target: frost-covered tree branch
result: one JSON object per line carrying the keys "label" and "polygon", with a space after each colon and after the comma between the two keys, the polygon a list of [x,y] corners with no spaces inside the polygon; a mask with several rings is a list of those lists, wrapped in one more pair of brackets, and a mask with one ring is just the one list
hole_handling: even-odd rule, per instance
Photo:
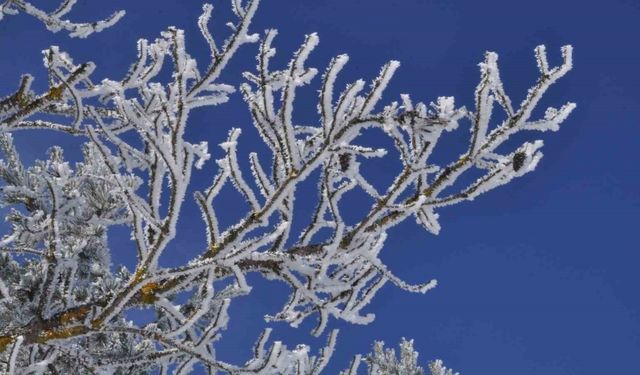
{"label": "frost-covered tree branch", "polygon": [[24,0],[4,0],[0,5],[0,22],[5,15],[15,15],[22,12],[36,18],[45,25],[48,30],[52,32],[57,32],[63,30],[69,33],[69,36],[74,37],[85,38],[94,33],[99,32],[114,25],[125,15],[125,11],[117,11],[104,20],[84,23],[76,23],[63,18],[71,11],[77,0],[63,0],[57,8],[49,13]]}
{"label": "frost-covered tree branch", "polygon": [[[230,318],[227,310],[234,299],[251,293],[246,274],[256,272],[268,280],[282,280],[292,289],[289,299],[279,312],[266,318],[297,326],[308,318],[316,317],[315,336],[325,333],[331,318],[367,325],[375,316],[365,308],[387,282],[410,292],[424,293],[436,285],[435,280],[412,286],[393,274],[379,258],[390,228],[410,218],[435,235],[441,230],[437,212],[445,206],[472,199],[535,169],[542,155],[542,141],[527,142],[509,151],[499,151],[507,139],[518,132],[556,130],[576,105],[548,108],[543,119],[531,119],[533,110],[546,90],[572,68],[571,46],[562,47],[563,63],[551,69],[543,46],[534,49],[541,75],[519,107],[514,108],[501,82],[495,53],[486,53],[472,111],[455,105],[453,97],[441,97],[427,105],[402,94],[399,102],[381,103],[386,87],[401,64],[389,61],[369,84],[359,78],[340,90],[335,83],[349,58],[345,54],[335,57],[321,75],[317,123],[301,125],[294,117],[298,91],[311,84],[320,71],[306,63],[319,41],[317,34],[308,34],[286,67],[272,68],[276,30],[267,30],[262,37],[248,31],[260,1],[230,1],[236,19],[230,23],[230,35],[221,43],[208,29],[213,7],[207,4],[197,22],[211,57],[205,70],[186,51],[184,31],[171,27],[154,41],[138,40],[138,55],[125,78],[92,81],[93,63],[77,64],[56,46],[43,52],[49,89],[38,94],[31,89],[32,75],[23,75],[14,91],[0,100],[1,200],[8,209],[9,232],[0,242],[0,368],[12,374],[33,372],[140,373],[151,371],[187,373],[199,362],[212,373],[251,374],[318,374],[326,365],[336,344],[337,331],[329,332],[327,346],[313,357],[305,345],[292,350],[277,341],[268,346],[269,328],[257,341],[253,358],[244,364],[231,364],[217,358],[215,348]],[[184,139],[190,113],[195,108],[224,104],[237,89],[220,81],[221,73],[241,45],[259,42],[256,70],[243,74],[247,82],[238,87],[269,153],[240,154],[241,128],[233,128],[220,145],[224,156],[214,162],[217,173],[207,190],[194,192],[190,184],[195,169],[203,168],[211,157],[206,139],[195,143]],[[85,139],[83,160],[71,164],[58,146],[50,149],[48,159],[25,167],[13,143],[13,132],[36,129],[54,130]],[[179,267],[162,267],[158,258],[171,251],[184,203],[193,194],[207,229],[207,243],[196,258]],[[367,147],[359,135],[367,128],[391,139],[402,165],[390,186],[379,187],[369,181],[363,159],[384,157],[390,150]],[[466,120],[472,125],[468,149],[448,165],[436,165],[430,158],[440,137]],[[111,254],[106,237],[109,227],[128,224],[137,259],[135,269],[111,271]],[[317,206],[306,227],[295,234],[293,224],[297,188],[317,171],[319,176]],[[220,192],[228,183],[246,203],[246,215],[226,228],[218,221]],[[353,224],[344,220],[342,198],[350,191],[362,191],[370,197],[370,209]],[[156,312],[154,321],[141,326],[125,319],[126,311],[143,306]],[[86,35],[59,19],[73,3],[69,1],[48,17],[75,35]],[[481,177],[465,187],[451,191],[457,180],[472,169],[482,171]],[[379,347],[369,361],[371,373],[387,373],[374,358],[396,357]],[[5,1],[2,12],[18,9],[37,14],[25,1]],[[434,375],[452,374],[436,362],[429,367]],[[493,110],[503,110],[505,119],[494,124]],[[190,295],[187,304],[177,302],[178,292]],[[250,162],[250,174],[239,166],[246,156]],[[412,353],[411,345],[404,342],[400,353]],[[172,72],[168,79],[160,73],[165,68]],[[359,357],[347,373],[355,373]]]}

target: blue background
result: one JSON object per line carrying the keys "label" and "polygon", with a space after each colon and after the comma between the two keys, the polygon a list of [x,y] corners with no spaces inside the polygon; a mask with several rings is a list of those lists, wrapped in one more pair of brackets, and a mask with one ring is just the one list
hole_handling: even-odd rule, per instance
{"label": "blue background", "polygon": [[[321,43],[308,63],[323,70],[331,57],[344,51],[352,56],[339,87],[349,80],[375,77],[381,65],[391,58],[403,62],[384,99],[397,101],[399,93],[410,92],[416,100],[430,101],[441,95],[454,95],[459,103],[472,109],[478,66],[486,49],[499,52],[504,86],[517,104],[538,76],[532,48],[545,43],[552,63],[558,64],[560,45],[571,44],[575,47],[575,69],[550,90],[541,107],[575,101],[579,106],[556,134],[528,134],[527,139],[545,139],[544,159],[535,172],[471,202],[441,210],[442,233],[435,238],[409,222],[394,229],[382,256],[396,274],[414,283],[437,277],[440,285],[426,295],[412,295],[387,285],[368,308],[378,316],[369,326],[350,326],[333,320],[329,326],[341,328],[337,352],[325,374],[334,374],[346,366],[354,354],[368,352],[374,339],[381,339],[394,347],[402,337],[413,338],[423,364],[436,357],[463,374],[581,374],[640,373],[640,322],[638,225],[640,217],[639,171],[640,55],[638,43],[640,2],[632,0],[587,1],[417,0],[391,1],[375,0],[264,0],[251,30],[257,32],[269,27],[278,28],[276,64],[284,65],[307,32],[319,31]],[[47,33],[39,23],[27,16],[6,17],[0,24],[0,82],[3,95],[16,87],[20,73],[33,72],[41,90],[46,82],[39,51],[51,44],[58,44],[79,62],[91,60],[99,64],[95,77],[122,77],[135,56],[135,42],[139,37],[154,38],[170,24],[186,29],[188,49],[206,67],[206,48],[196,27],[201,1],[80,1],[71,18],[91,21],[122,8],[129,12],[117,26],[84,41]],[[219,358],[240,363],[250,356],[250,346],[264,324],[260,317],[275,312],[286,301],[286,287],[251,277],[255,293],[232,303],[230,326],[218,348]],[[211,146],[223,141],[230,126],[243,127],[240,151],[263,150],[238,93],[223,107],[194,112],[187,137],[194,140],[208,139]],[[180,227],[181,233],[162,262],[177,265],[202,249],[205,234],[194,204],[188,204]],[[70,158],[77,157],[76,140],[40,132],[16,136],[25,160],[43,157],[47,141],[66,144]],[[311,320],[296,330],[277,323],[274,338],[284,340],[291,348],[297,343],[310,343],[316,350],[324,341],[310,337]],[[225,82],[238,83],[241,71],[254,69],[255,45],[244,46],[224,75]],[[299,122],[314,122],[317,84],[300,95],[295,115]],[[371,178],[382,187],[398,165],[395,154],[368,166]],[[441,159],[461,153],[468,134],[468,122],[441,144]],[[114,261],[132,265],[133,253],[125,231],[113,231]],[[222,35],[230,13],[227,1],[215,1],[213,32]],[[211,162],[195,176],[194,188],[204,189],[215,171]],[[228,223],[241,214],[235,205],[221,202]],[[369,204],[360,196],[349,197],[355,213]],[[313,200],[298,200],[301,218],[313,208]],[[385,145],[386,139],[370,136],[370,142]],[[310,195],[315,181],[300,190]],[[133,319],[144,319],[147,313],[132,314]]]}

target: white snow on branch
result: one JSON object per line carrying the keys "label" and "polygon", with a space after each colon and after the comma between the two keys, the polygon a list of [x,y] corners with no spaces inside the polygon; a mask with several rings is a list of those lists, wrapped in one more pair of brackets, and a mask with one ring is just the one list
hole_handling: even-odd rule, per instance
{"label": "white snow on branch", "polygon": [[[530,117],[545,92],[572,68],[572,47],[562,47],[563,63],[551,68],[543,45],[533,51],[541,75],[518,107],[514,106],[501,81],[497,53],[486,52],[474,96],[473,111],[459,106],[453,97],[440,97],[422,103],[403,93],[398,100],[385,103],[385,91],[401,64],[395,60],[383,65],[376,78],[352,80],[341,91],[336,83],[350,58],[342,54],[330,60],[318,85],[317,120],[300,122],[296,117],[302,90],[313,85],[319,69],[307,65],[321,38],[315,33],[307,35],[286,66],[274,68],[276,30],[269,30],[261,37],[248,31],[260,1],[229,0],[235,19],[229,23],[230,35],[222,42],[209,30],[214,7],[205,3],[197,23],[209,53],[208,67],[202,70],[186,48],[184,31],[171,27],[153,41],[142,39],[137,43],[137,57],[124,77],[93,82],[94,63],[77,64],[57,46],[44,51],[44,63],[48,73],[48,88],[35,93],[31,75],[22,76],[14,92],[0,99],[0,197],[10,228],[0,242],[0,352],[6,373],[45,373],[51,366],[61,373],[78,371],[107,374],[154,371],[187,374],[199,363],[211,373],[252,374],[318,374],[325,368],[336,346],[337,331],[329,330],[327,345],[315,356],[305,344],[290,350],[279,340],[269,345],[270,328],[257,341],[252,359],[239,366],[217,359],[215,347],[230,322],[229,309],[234,299],[252,293],[249,272],[286,283],[292,292],[281,310],[265,318],[298,326],[308,319],[318,319],[313,335],[322,335],[336,318],[354,324],[369,324],[376,316],[367,307],[387,282],[409,292],[424,293],[436,286],[436,280],[410,284],[383,263],[380,254],[387,245],[391,228],[410,218],[433,235],[442,231],[441,208],[473,199],[532,171],[541,162],[543,142],[537,139],[505,151],[505,142],[519,132],[556,131],[574,109],[574,103],[548,108],[541,120]],[[239,87],[256,129],[267,148],[243,154],[240,126],[231,130],[225,140],[187,140],[187,127],[209,125],[190,123],[192,109],[225,104],[237,89],[218,80],[241,45],[259,42],[256,71],[243,73],[246,82]],[[82,161],[69,163],[58,146],[51,149],[47,159],[24,167],[12,142],[12,131],[50,129],[85,138]],[[162,267],[161,255],[182,250],[175,241],[187,198],[193,194],[207,229],[207,245],[191,261],[174,267]],[[63,20],[76,1],[68,0],[49,14],[22,0],[5,0],[0,6],[0,17],[22,11],[39,19],[52,31],[64,30],[81,38],[115,24],[123,13],[89,25]],[[371,356],[357,356],[344,374],[355,375],[360,361],[369,364],[369,374],[423,374],[411,341],[402,341],[399,355],[377,343]],[[467,149],[447,163],[436,163],[430,158],[442,135],[462,127],[468,120],[471,134]],[[111,254],[123,250],[110,248],[109,229],[123,224],[129,228],[137,263],[132,270],[111,268]],[[220,143],[223,153],[213,167],[218,169],[208,189],[193,193],[192,177],[195,169],[208,168],[209,142]],[[384,187],[372,178],[368,158],[399,157],[394,180]],[[220,204],[227,182],[247,204],[234,206],[242,218],[227,226],[222,225]],[[347,200],[357,192],[369,199],[370,208],[355,218]],[[130,309],[151,308],[157,315],[144,325],[125,318]],[[362,134],[365,130],[392,141],[394,150],[370,147]],[[297,225],[301,199],[315,200],[316,208],[304,225]],[[429,364],[430,375],[456,375],[438,360]],[[472,171],[480,172],[478,179],[460,188],[457,179]],[[300,188],[317,175],[317,198]],[[496,111],[504,111],[504,120],[495,121]],[[247,157],[251,172],[242,170]]]}

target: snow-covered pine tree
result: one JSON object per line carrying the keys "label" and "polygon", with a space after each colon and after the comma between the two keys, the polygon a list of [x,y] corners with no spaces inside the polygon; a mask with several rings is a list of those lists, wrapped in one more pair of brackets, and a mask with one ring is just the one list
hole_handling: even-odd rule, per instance
{"label": "snow-covered pine tree", "polygon": [[[408,218],[435,235],[441,230],[437,212],[443,207],[472,199],[535,169],[541,157],[542,141],[527,142],[509,152],[496,151],[510,137],[519,132],[556,130],[576,105],[549,108],[542,119],[531,119],[533,110],[546,90],[572,68],[572,47],[562,47],[563,64],[549,67],[544,46],[534,48],[541,76],[517,108],[502,87],[495,52],[485,55],[473,110],[457,107],[452,97],[441,97],[431,104],[416,103],[406,94],[397,102],[380,105],[383,92],[400,63],[389,61],[370,84],[358,79],[341,91],[333,87],[349,56],[336,56],[321,75],[317,124],[302,126],[292,117],[298,91],[318,76],[318,70],[305,65],[320,38],[310,33],[285,67],[271,67],[277,31],[268,29],[262,36],[248,31],[260,0],[230,1],[235,17],[229,37],[221,44],[208,28],[213,7],[207,4],[197,22],[211,57],[203,71],[185,49],[184,31],[170,27],[154,41],[139,40],[138,57],[124,78],[93,82],[94,63],[76,63],[56,46],[43,52],[50,87],[42,93],[32,90],[33,76],[25,74],[15,91],[0,99],[1,198],[10,227],[0,242],[0,372],[11,374],[95,374],[189,373],[197,362],[213,373],[249,374],[317,374],[325,367],[336,345],[337,331],[328,332],[328,345],[313,357],[305,344],[291,350],[279,342],[269,343],[269,327],[257,341],[252,359],[243,364],[226,363],[216,356],[216,344],[229,321],[228,309],[234,298],[251,293],[245,275],[251,272],[287,283],[292,290],[288,303],[267,320],[285,321],[294,326],[311,317],[317,318],[316,336],[325,333],[330,318],[358,324],[369,324],[375,315],[362,311],[387,281],[407,291],[424,293],[436,285],[435,280],[411,286],[394,275],[379,258],[390,228]],[[193,168],[202,168],[210,157],[206,139],[196,144],[184,139],[191,109],[221,104],[239,89],[250,111],[254,125],[271,152],[271,161],[256,153],[248,155],[252,173],[241,170],[237,150],[241,129],[233,129],[221,144],[225,156],[213,163],[218,172],[208,189],[194,193],[190,187]],[[162,267],[158,261],[174,240],[184,201],[194,195],[207,228],[208,242],[196,258],[178,267]],[[12,132],[50,129],[85,139],[83,159],[73,164],[65,159],[61,147],[51,148],[48,159],[24,166],[12,140]],[[22,0],[5,0],[0,7],[0,17],[21,12],[38,18],[52,31],[65,30],[70,36],[85,37],[116,23],[123,11],[101,22],[74,23],[63,18],[76,1],[67,0],[49,14]],[[370,374],[421,374],[411,342],[401,342],[400,360],[378,343],[369,357],[357,356],[347,374],[355,374],[361,361],[368,362]],[[469,149],[447,165],[437,166],[428,159],[442,135],[458,127],[461,120],[471,124]],[[318,206],[308,226],[298,233],[292,231],[296,187],[319,170]],[[131,271],[121,266],[113,273],[107,237],[110,227],[129,225],[137,254],[137,266]],[[249,43],[258,44],[257,71],[243,74],[247,82],[237,88],[220,82],[219,77],[239,47]],[[368,182],[360,161],[384,156],[389,150],[398,154],[403,166],[390,186],[380,190]],[[227,183],[245,198],[249,209],[243,218],[229,227],[219,226],[216,198]],[[370,210],[353,226],[343,221],[341,198],[352,189],[361,189],[372,197]],[[370,128],[393,140],[396,150],[374,149],[357,143],[362,130]],[[124,318],[124,311],[141,306],[155,310],[155,320],[142,326]],[[461,175],[473,169],[483,172],[480,178],[460,190],[447,193]],[[428,367],[433,375],[453,374],[437,360]],[[189,302],[178,305],[175,299],[178,292],[189,292]],[[506,119],[492,123],[493,109],[503,111]],[[159,71],[168,66],[173,73],[166,81]]]}
{"label": "snow-covered pine tree", "polygon": [[[408,341],[403,338],[399,345],[400,351],[397,356],[394,349],[386,349],[383,342],[379,341],[374,344],[373,351],[365,360],[368,365],[368,373],[371,375],[424,375],[424,369],[418,363],[418,354],[413,347],[413,340]],[[459,375],[451,370],[446,368],[441,360],[436,360],[429,363],[428,367],[431,375]]]}

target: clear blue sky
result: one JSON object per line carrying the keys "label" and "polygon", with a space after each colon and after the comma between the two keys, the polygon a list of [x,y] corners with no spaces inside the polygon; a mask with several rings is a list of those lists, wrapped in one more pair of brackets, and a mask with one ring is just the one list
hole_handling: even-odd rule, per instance
{"label": "clear blue sky", "polygon": [[[640,373],[640,287],[638,225],[640,221],[640,115],[640,49],[635,35],[640,35],[640,3],[634,0],[583,1],[445,0],[264,0],[252,29],[279,28],[277,62],[285,63],[306,34],[317,30],[321,41],[309,64],[324,69],[331,56],[346,52],[352,57],[342,79],[374,78],[382,64],[393,58],[403,63],[386,95],[386,101],[397,100],[399,93],[408,92],[421,101],[444,95],[456,96],[458,103],[472,107],[478,67],[485,50],[498,51],[506,89],[517,104],[538,76],[532,48],[545,43],[552,62],[559,63],[559,46],[573,43],[575,68],[550,91],[542,105],[558,105],[571,100],[579,105],[558,133],[528,135],[545,139],[544,158],[536,171],[477,200],[441,211],[442,233],[435,238],[409,222],[393,230],[383,255],[392,270],[412,283],[437,278],[441,285],[425,295],[411,295],[388,285],[369,308],[378,318],[369,326],[349,326],[332,320],[331,327],[341,328],[338,348],[327,374],[334,374],[346,366],[353,354],[368,352],[375,338],[395,346],[401,337],[414,338],[423,362],[437,357],[465,375],[509,374],[534,375]],[[26,16],[8,17],[0,23],[0,96],[13,90],[21,73],[33,72],[41,86],[46,81],[39,51],[51,44],[58,44],[78,61],[92,60],[98,64],[97,77],[121,78],[135,55],[137,37],[153,38],[171,24],[187,30],[188,47],[204,68],[206,48],[195,26],[202,2],[193,0],[87,1],[81,1],[73,15],[80,20],[105,16],[118,8],[128,12],[118,26],[85,40],[72,40],[62,34],[49,35],[38,22]],[[222,359],[243,360],[249,356],[250,346],[262,327],[261,315],[279,308],[288,294],[282,285],[266,283],[255,277],[253,295],[234,302],[230,326],[218,350]],[[188,138],[207,140],[213,145],[222,141],[231,125],[244,128],[240,151],[247,153],[258,145],[258,138],[238,94],[226,106],[193,114]],[[180,235],[165,262],[178,263],[201,248],[204,236],[195,205],[189,203]],[[313,321],[295,330],[276,323],[275,337],[291,345],[301,342],[318,347],[323,341],[309,337]],[[244,46],[225,75],[226,82],[239,83],[240,72],[254,68],[255,46]],[[17,139],[26,160],[44,156],[45,143],[53,138],[24,134]],[[314,120],[316,85],[301,96],[295,115],[302,123]],[[124,234],[116,232],[114,260],[130,264],[133,254]],[[373,178],[383,182],[397,164],[393,155],[369,167]],[[226,0],[214,1],[214,31],[223,32],[229,7]],[[460,147],[468,135],[466,123],[440,147]],[[196,177],[195,188],[203,188],[214,173],[212,162]],[[313,202],[299,199],[301,216],[313,209]],[[234,205],[226,205],[229,218],[235,218]],[[365,201],[353,196],[354,211]],[[63,137],[55,141],[72,146],[74,141]],[[441,155],[455,155],[463,151],[459,149]]]}

